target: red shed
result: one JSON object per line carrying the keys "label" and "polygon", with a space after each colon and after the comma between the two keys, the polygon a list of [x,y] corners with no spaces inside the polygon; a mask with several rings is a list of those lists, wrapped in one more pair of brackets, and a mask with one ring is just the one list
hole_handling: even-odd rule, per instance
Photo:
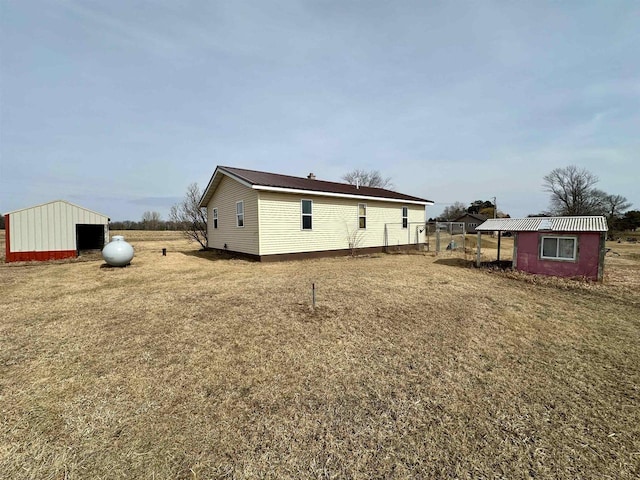
{"label": "red shed", "polygon": [[[608,228],[605,216],[574,216],[572,217],[534,217],[519,219],[505,218],[488,220],[476,228],[479,236],[481,232],[512,232],[514,236],[513,268],[530,273],[566,277],[582,277],[600,281],[603,277],[606,233]],[[480,258],[480,243],[478,243],[478,263]]]}

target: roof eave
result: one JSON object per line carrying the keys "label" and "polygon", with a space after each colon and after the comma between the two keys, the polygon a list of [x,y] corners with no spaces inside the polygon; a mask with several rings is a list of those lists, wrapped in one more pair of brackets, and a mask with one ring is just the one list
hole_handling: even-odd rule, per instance
{"label": "roof eave", "polygon": [[434,204],[434,202],[429,200],[421,200],[399,199],[387,197],[382,197],[367,195],[363,195],[340,193],[331,192],[289,188],[260,185],[253,185],[252,188],[256,190],[277,192],[278,193],[288,193],[306,195],[320,196],[340,198],[345,198],[376,201],[380,201],[396,203],[420,205],[428,206]]}
{"label": "roof eave", "polygon": [[208,184],[203,193],[199,203],[199,208],[205,208],[213,195],[219,181],[216,184],[216,180],[222,175],[225,175],[231,178],[245,186],[252,188],[253,184],[241,177],[229,171],[224,167],[218,166],[214,172]]}
{"label": "roof eave", "polygon": [[31,209],[36,208],[55,203],[59,202],[67,204],[76,208],[78,208],[99,216],[109,219],[109,216],[81,206],[68,201],[66,200],[58,199],[47,202],[15,210],[8,212],[3,213],[2,215],[8,215]]}

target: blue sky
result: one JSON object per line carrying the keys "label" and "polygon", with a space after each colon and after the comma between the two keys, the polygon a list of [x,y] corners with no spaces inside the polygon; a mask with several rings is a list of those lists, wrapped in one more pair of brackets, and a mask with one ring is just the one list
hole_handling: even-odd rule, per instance
{"label": "blue sky", "polygon": [[599,189],[624,196],[640,210],[640,2],[634,1],[493,2],[489,1],[128,1],[0,0],[0,213],[63,198],[119,220],[139,220],[145,210],[156,210],[166,219],[170,206],[180,200],[192,181],[204,188],[217,164],[301,176],[314,172],[319,179],[335,181],[353,168],[376,169],[391,177],[397,191],[435,200],[427,215],[436,215],[449,203],[496,197],[500,209],[517,217],[547,209],[549,196],[542,189],[542,177],[554,168],[575,164],[599,176]]}

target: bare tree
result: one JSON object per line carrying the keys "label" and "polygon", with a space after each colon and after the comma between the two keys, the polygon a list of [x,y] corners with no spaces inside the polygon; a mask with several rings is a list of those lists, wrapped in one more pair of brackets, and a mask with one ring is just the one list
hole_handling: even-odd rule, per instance
{"label": "bare tree", "polygon": [[352,185],[382,188],[393,188],[393,184],[390,177],[384,178],[378,170],[373,170],[369,171],[361,169],[355,169],[349,172],[348,172],[341,177],[344,181]]}
{"label": "bare tree", "polygon": [[158,230],[161,222],[161,216],[159,212],[155,211],[145,211],[142,216],[143,230]]}
{"label": "bare tree", "polygon": [[550,212],[555,215],[588,215],[601,213],[602,192],[593,187],[598,181],[597,177],[585,169],[571,165],[563,168],[556,168],[543,177],[543,185],[545,190],[551,194],[550,205]]}
{"label": "bare tree", "polygon": [[605,195],[603,199],[603,207],[608,220],[610,222],[615,219],[621,217],[627,209],[628,210],[632,205],[632,203],[627,201],[627,198],[621,195]]}
{"label": "bare tree", "polygon": [[452,221],[457,218],[467,213],[467,207],[464,203],[456,201],[451,205],[445,207],[440,217],[444,220],[448,221]]}
{"label": "bare tree", "polygon": [[196,182],[188,186],[185,198],[179,203],[171,207],[169,215],[169,220],[177,225],[181,225],[181,228],[186,238],[192,241],[198,242],[203,248],[207,248],[207,226],[206,209],[200,207],[199,204],[201,196],[201,192]]}

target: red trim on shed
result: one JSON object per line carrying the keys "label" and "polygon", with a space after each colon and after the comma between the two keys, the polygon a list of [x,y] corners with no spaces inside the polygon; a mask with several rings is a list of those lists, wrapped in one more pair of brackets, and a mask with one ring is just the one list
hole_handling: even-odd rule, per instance
{"label": "red trim on shed", "polygon": [[36,261],[59,260],[69,258],[75,258],[77,254],[76,250],[65,250],[61,251],[39,251],[17,252],[7,254],[6,262],[29,261]]}
{"label": "red trim on shed", "polygon": [[6,246],[5,250],[6,254],[5,262],[32,261],[36,261],[59,260],[69,258],[75,258],[78,253],[74,250],[48,251],[37,251],[15,252],[11,252],[10,243],[10,216],[8,213],[5,217],[5,226]]}

